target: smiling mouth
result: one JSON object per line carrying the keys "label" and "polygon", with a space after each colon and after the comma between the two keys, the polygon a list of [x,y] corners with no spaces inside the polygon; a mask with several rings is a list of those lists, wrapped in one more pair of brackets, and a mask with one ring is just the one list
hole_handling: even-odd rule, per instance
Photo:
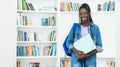
{"label": "smiling mouth", "polygon": [[83,17],[85,18],[81,18],[82,20],[86,20],[88,18]]}

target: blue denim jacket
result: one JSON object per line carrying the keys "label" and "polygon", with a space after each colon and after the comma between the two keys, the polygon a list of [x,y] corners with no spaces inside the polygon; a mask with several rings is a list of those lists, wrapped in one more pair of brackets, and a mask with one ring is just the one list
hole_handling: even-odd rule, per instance
{"label": "blue denim jacket", "polygon": [[[79,39],[81,38],[80,32],[81,30],[81,24],[80,23],[76,23],[79,25],[76,27],[76,31],[74,32],[73,33],[73,29],[72,27],[68,35],[67,44],[67,48],[68,48],[70,52],[72,52],[72,63],[75,63],[79,60],[74,52],[71,51],[71,48],[69,47],[73,46],[73,43]],[[100,31],[98,26],[93,23],[90,23],[90,29],[89,27],[90,32],[89,32],[93,40],[97,47],[98,46],[102,47],[102,44]],[[96,63],[96,54],[86,59],[85,58],[86,61],[86,65],[88,62],[88,64],[92,63],[90,64]],[[85,59],[81,60],[79,61],[85,61],[83,60]]]}

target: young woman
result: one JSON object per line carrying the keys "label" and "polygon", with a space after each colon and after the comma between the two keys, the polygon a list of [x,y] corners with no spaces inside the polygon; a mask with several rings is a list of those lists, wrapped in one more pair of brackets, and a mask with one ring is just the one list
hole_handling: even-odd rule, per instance
{"label": "young woman", "polygon": [[[102,49],[102,44],[100,31],[98,26],[94,24],[92,19],[91,16],[91,11],[89,5],[85,3],[84,3],[80,6],[79,11],[79,17],[80,21],[77,25],[76,30],[77,31],[73,32],[73,28],[70,30],[67,41],[67,46],[70,52],[72,52],[72,58],[71,56],[72,60],[72,67],[96,67],[96,53],[104,51]],[[95,44],[97,48],[94,50],[88,53],[87,54],[81,51],[78,51],[78,50],[74,48],[73,43],[82,37],[83,37],[88,34],[89,34],[90,34],[92,39]]]}

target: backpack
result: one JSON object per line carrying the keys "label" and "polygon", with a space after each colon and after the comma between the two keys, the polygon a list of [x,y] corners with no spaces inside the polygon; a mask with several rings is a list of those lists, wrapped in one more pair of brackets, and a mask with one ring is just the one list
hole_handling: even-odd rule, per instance
{"label": "backpack", "polygon": [[[63,44],[63,48],[67,56],[71,56],[71,52],[69,52],[66,44],[68,38],[68,34],[65,39]],[[73,28],[73,32],[75,33],[77,25],[77,23],[74,23]]]}

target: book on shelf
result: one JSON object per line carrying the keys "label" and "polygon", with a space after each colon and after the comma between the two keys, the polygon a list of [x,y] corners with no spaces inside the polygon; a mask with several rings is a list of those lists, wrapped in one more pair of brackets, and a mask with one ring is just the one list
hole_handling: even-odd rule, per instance
{"label": "book on shelf", "polygon": [[51,46],[44,46],[43,56],[49,56],[49,51],[50,53]]}
{"label": "book on shelf", "polygon": [[50,27],[51,26],[56,26],[56,23],[54,15],[51,19]]}
{"label": "book on shelf", "polygon": [[60,60],[60,67],[71,67],[71,61],[69,60],[63,59],[65,60]]}
{"label": "book on shelf", "polygon": [[19,61],[16,62],[16,67],[21,67],[21,62]]}
{"label": "book on shelf", "polygon": [[29,65],[29,67],[40,67],[40,62],[30,62]]}
{"label": "book on shelf", "polygon": [[35,9],[32,3],[27,3],[29,10],[35,10]]}
{"label": "book on shelf", "polygon": [[102,5],[100,4],[98,4],[98,9],[96,10],[101,11],[102,11]]}
{"label": "book on shelf", "polygon": [[106,67],[115,67],[115,61],[109,61],[108,60],[107,65]]}
{"label": "book on shelf", "polygon": [[65,3],[64,2],[60,2],[60,11],[65,11]]}
{"label": "book on shelf", "polygon": [[63,67],[68,67],[68,61],[66,60],[64,60],[63,65]]}
{"label": "book on shelf", "polygon": [[54,43],[53,42],[52,47],[51,56],[56,56],[56,44]]}
{"label": "book on shelf", "polygon": [[108,2],[108,7],[107,11],[114,11],[115,7],[115,2],[111,1]]}
{"label": "book on shelf", "polygon": [[51,46],[46,46],[42,47],[44,48],[43,51],[43,56],[56,56],[56,44],[52,44]]}
{"label": "book on shelf", "polygon": [[41,21],[42,19],[42,24],[40,25],[44,26],[47,26],[47,18],[42,18]]}

